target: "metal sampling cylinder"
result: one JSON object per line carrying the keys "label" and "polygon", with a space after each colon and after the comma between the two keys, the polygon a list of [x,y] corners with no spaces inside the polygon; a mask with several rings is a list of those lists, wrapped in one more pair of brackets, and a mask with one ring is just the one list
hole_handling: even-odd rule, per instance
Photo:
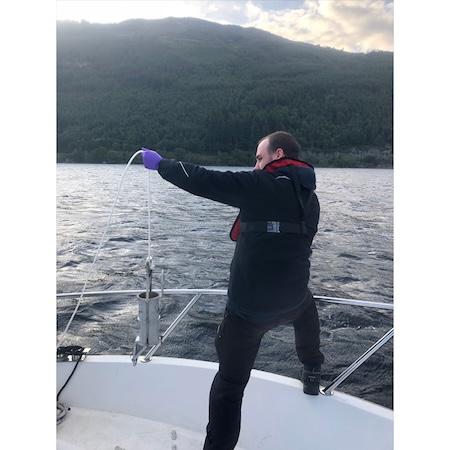
{"label": "metal sampling cylinder", "polygon": [[149,292],[149,298],[147,298],[147,292],[144,292],[137,295],[139,306],[138,317],[139,325],[139,334],[136,340],[142,346],[152,346],[159,343],[160,331],[159,302],[161,295],[155,292]]}

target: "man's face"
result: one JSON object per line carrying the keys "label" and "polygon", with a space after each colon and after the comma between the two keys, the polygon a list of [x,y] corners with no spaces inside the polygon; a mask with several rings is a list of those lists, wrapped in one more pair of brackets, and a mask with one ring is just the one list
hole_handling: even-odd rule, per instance
{"label": "man's face", "polygon": [[256,163],[254,169],[262,169],[270,162],[276,159],[279,159],[284,156],[284,151],[280,148],[276,149],[275,153],[271,153],[269,149],[269,139],[267,138],[261,141],[257,147],[256,153],[255,158],[256,156]]}

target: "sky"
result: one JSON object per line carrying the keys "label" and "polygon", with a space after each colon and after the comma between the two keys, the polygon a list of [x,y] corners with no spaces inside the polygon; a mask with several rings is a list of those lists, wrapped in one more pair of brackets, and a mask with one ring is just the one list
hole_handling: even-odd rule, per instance
{"label": "sky", "polygon": [[83,20],[96,23],[115,23],[134,18],[155,19],[170,17],[194,17],[219,23],[258,28],[289,39],[354,52],[367,52],[375,50],[393,51],[393,0],[260,0],[224,1],[196,0],[187,1],[171,0],[159,1],[137,0],[76,0],[57,0],[57,20]]}

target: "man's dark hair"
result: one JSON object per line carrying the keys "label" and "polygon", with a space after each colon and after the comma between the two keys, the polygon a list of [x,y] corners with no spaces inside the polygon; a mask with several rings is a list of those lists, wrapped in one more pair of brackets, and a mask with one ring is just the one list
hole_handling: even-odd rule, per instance
{"label": "man's dark hair", "polygon": [[301,147],[295,138],[289,133],[282,131],[278,131],[270,134],[262,138],[258,143],[267,138],[269,146],[268,148],[271,153],[274,153],[277,148],[282,148],[286,157],[294,158],[298,159],[299,157]]}

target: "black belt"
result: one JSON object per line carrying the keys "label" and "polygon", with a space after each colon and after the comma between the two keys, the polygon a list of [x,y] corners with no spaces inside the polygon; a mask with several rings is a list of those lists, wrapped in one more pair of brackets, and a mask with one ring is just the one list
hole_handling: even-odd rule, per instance
{"label": "black belt", "polygon": [[292,233],[303,234],[307,235],[307,230],[305,222],[293,223],[288,222],[270,221],[265,222],[263,221],[254,221],[250,222],[240,222],[240,232],[256,232],[279,233]]}

